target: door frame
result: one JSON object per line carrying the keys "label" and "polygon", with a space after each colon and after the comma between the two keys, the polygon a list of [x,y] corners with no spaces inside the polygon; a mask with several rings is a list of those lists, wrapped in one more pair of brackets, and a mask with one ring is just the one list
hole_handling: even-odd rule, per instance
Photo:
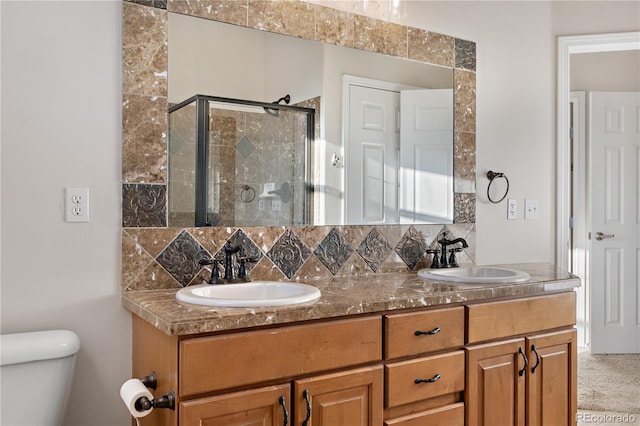
{"label": "door frame", "polygon": [[[342,149],[343,167],[347,167],[350,160],[348,154],[350,139],[350,126],[351,124],[349,119],[350,97],[349,89],[351,85],[355,85],[380,90],[384,90],[396,92],[400,92],[403,90],[410,90],[425,89],[421,87],[412,86],[400,83],[361,77],[347,74],[343,74],[342,85]],[[347,186],[348,174],[345,170],[343,174],[343,180],[342,185],[344,192],[343,205],[342,210],[343,218],[347,218]]]}
{"label": "door frame", "polygon": [[[556,234],[556,266],[569,270],[571,257],[568,249],[570,240],[570,223],[571,182],[570,167],[571,163],[570,148],[569,120],[570,78],[570,54],[585,53],[607,52],[629,50],[640,50],[640,32],[626,32],[622,33],[616,33],[558,37],[557,116],[557,195]],[[586,189],[586,181],[573,183],[580,186]]]}
{"label": "door frame", "polygon": [[[579,346],[588,343],[590,313],[588,307],[589,294],[588,281],[588,256],[586,234],[586,218],[584,214],[571,218],[571,202],[576,206],[586,206],[587,189],[586,160],[585,152],[587,143],[575,147],[572,159],[570,128],[570,100],[578,100],[571,95],[570,82],[570,59],[572,54],[607,52],[630,50],[640,50],[640,32],[616,33],[558,37],[557,115],[557,197],[556,234],[556,266],[572,271],[574,265],[584,268],[584,287],[578,289],[577,312],[583,315],[583,327],[579,334]],[[571,242],[571,222],[573,218],[575,254],[577,262],[572,265],[573,256],[570,252]],[[571,173],[571,164],[574,160],[574,174]],[[580,231],[584,235],[577,236]]]}

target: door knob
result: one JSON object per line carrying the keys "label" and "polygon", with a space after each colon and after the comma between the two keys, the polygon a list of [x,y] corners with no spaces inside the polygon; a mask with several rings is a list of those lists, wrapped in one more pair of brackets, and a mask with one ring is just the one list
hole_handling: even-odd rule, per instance
{"label": "door knob", "polygon": [[595,236],[595,240],[600,241],[607,238],[612,238],[616,235],[612,234],[605,234],[601,232],[596,232]]}

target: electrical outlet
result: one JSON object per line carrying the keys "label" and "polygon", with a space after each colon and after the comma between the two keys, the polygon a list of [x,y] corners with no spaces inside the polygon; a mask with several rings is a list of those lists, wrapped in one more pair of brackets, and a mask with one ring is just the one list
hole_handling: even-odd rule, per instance
{"label": "electrical outlet", "polygon": [[517,219],[517,199],[508,199],[508,204],[507,202],[508,208],[507,220],[513,220]]}
{"label": "electrical outlet", "polygon": [[525,200],[525,219],[538,219],[539,211],[539,204],[538,200]]}
{"label": "electrical outlet", "polygon": [[273,200],[272,201],[272,211],[280,211],[281,209],[281,200],[277,200],[275,199]]}
{"label": "electrical outlet", "polygon": [[265,210],[266,200],[263,198],[259,198],[258,205],[259,210],[261,211]]}
{"label": "electrical outlet", "polygon": [[65,218],[66,222],[89,222],[89,188],[65,188]]}

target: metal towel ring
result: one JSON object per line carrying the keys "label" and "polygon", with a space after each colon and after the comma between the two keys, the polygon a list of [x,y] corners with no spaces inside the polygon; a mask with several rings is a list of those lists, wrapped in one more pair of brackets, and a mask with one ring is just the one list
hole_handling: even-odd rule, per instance
{"label": "metal towel ring", "polygon": [[[255,198],[256,194],[255,189],[254,189],[250,186],[245,184],[242,189],[241,192],[240,197],[243,202],[247,203],[252,202]],[[251,195],[247,196],[248,192]]]}
{"label": "metal towel ring", "polygon": [[[509,189],[509,181],[507,177],[503,173],[497,172],[489,171],[487,173],[487,178],[490,180],[487,189],[487,197],[491,203],[499,203],[504,200],[508,193]],[[493,200],[490,195],[490,189],[491,185],[496,178],[504,178],[506,182],[507,186],[504,195],[498,200]]]}

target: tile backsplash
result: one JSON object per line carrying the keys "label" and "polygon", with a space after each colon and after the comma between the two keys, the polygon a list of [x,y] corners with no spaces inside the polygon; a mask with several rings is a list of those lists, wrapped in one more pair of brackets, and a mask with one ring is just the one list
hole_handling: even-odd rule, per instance
{"label": "tile backsplash", "polygon": [[[229,239],[235,244],[241,242],[255,262],[247,265],[251,279],[295,280],[416,270],[429,265],[431,260],[425,252],[445,230],[450,238],[464,237],[470,245],[457,257],[461,264],[473,263],[475,256],[475,215],[476,43],[445,35],[361,16],[299,1],[260,0],[212,1],[140,0],[123,3],[123,41],[122,274],[122,287],[124,291],[160,288],[176,288],[209,279],[210,267],[199,266],[200,259],[220,256],[220,250]],[[451,67],[454,72],[454,225],[394,225],[167,228],[167,18],[170,11],[274,32]]]}
{"label": "tile backsplash", "polygon": [[444,231],[450,239],[461,237],[467,240],[469,248],[458,254],[458,262],[463,265],[473,264],[475,256],[475,225],[468,223],[443,225],[374,225],[228,228],[220,227],[186,228],[124,228],[122,234],[123,245],[122,254],[123,279],[122,286],[124,291],[164,288],[178,288],[208,280],[211,273],[211,266],[200,266],[200,259],[224,259],[223,247],[228,242],[235,246],[242,245],[252,261],[246,265],[250,278],[254,280],[281,280],[301,281],[342,276],[413,271],[429,266],[433,258],[425,253],[428,248],[435,248]]}

